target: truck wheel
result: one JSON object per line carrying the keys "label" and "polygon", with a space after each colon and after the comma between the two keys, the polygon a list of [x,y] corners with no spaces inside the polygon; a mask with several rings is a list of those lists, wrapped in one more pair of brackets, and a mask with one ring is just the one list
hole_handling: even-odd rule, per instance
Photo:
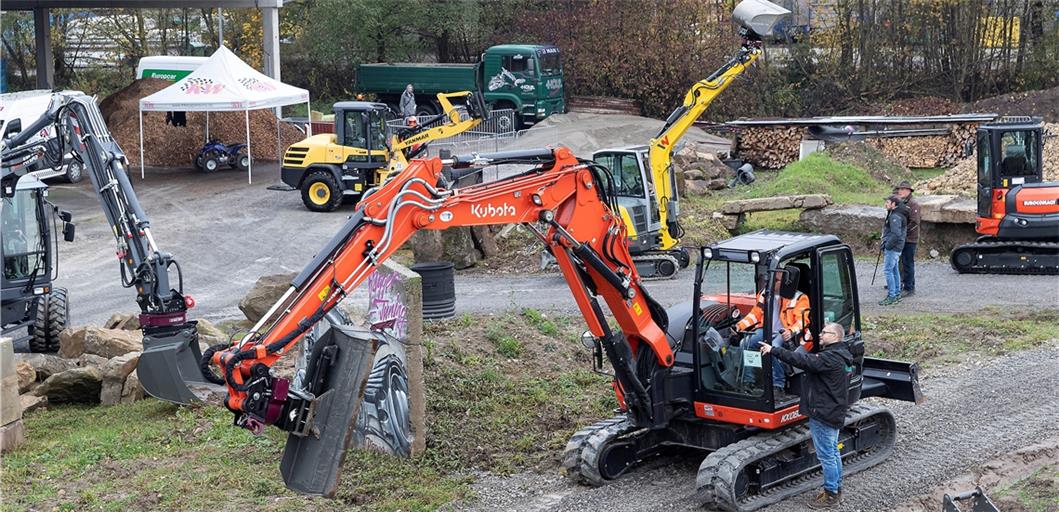
{"label": "truck wheel", "polygon": [[343,197],[342,191],[331,173],[326,171],[317,170],[309,174],[302,183],[301,188],[303,203],[309,210],[319,212],[327,212],[334,211],[341,204]]}
{"label": "truck wheel", "polygon": [[422,105],[417,105],[416,112],[416,116],[433,116],[437,114],[440,109],[434,105],[434,102],[430,102]]}
{"label": "truck wheel", "polygon": [[56,288],[49,294],[40,298],[37,307],[37,314],[32,329],[32,337],[29,343],[32,352],[44,352],[51,353],[58,352],[60,347],[60,333],[67,327],[69,315],[68,294],[66,289]]}
{"label": "truck wheel", "polygon": [[75,160],[71,160],[67,165],[64,177],[65,181],[69,183],[79,183],[83,178],[83,167],[81,163]]}

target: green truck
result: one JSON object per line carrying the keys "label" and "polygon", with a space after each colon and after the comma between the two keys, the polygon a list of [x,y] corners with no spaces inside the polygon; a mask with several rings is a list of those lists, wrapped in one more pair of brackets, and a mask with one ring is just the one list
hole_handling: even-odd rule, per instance
{"label": "green truck", "polygon": [[479,89],[492,109],[512,109],[516,114],[517,128],[533,124],[552,114],[565,112],[563,77],[559,47],[547,45],[508,44],[490,47],[483,53],[480,62],[473,64],[423,63],[384,63],[360,65],[357,74],[356,90],[361,93],[375,94],[378,100],[388,104],[397,112],[400,98],[407,84],[413,84],[418,115],[434,115],[440,113],[440,107],[436,102],[436,93]]}

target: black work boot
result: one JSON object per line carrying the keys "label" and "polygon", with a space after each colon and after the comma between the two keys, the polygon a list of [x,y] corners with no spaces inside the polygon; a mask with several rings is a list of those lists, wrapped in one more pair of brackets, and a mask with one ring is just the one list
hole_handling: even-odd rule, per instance
{"label": "black work boot", "polygon": [[841,491],[835,493],[822,489],[816,496],[807,503],[807,506],[811,509],[817,510],[822,509],[828,509],[836,506],[841,503]]}

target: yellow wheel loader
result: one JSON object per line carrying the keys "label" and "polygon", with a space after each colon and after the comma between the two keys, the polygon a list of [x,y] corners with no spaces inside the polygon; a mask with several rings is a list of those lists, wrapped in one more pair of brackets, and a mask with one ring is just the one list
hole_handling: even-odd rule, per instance
{"label": "yellow wheel loader", "polygon": [[[437,98],[444,112],[428,119],[417,126],[394,130],[387,126],[387,114],[391,111],[386,104],[360,101],[339,102],[334,105],[335,133],[313,135],[290,146],[284,154],[281,170],[281,178],[284,183],[300,191],[303,204],[311,211],[326,212],[336,210],[346,197],[356,202],[368,190],[381,184],[390,172],[405,167],[409,159],[425,151],[427,142],[448,138],[472,129],[488,116],[488,109],[481,93],[464,91],[452,93],[438,93]],[[463,98],[466,103],[466,115],[461,115],[460,109],[453,105],[452,100]]]}

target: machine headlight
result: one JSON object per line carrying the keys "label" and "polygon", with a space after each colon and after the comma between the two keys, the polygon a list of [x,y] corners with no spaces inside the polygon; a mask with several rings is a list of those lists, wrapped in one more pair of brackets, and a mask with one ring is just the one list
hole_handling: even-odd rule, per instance
{"label": "machine headlight", "polygon": [[581,336],[581,341],[584,346],[589,350],[593,350],[595,346],[596,340],[590,330],[585,330]]}
{"label": "machine headlight", "polygon": [[713,255],[712,249],[708,248],[707,248],[703,250],[703,255],[705,259],[712,259]]}
{"label": "machine headlight", "polygon": [[755,251],[750,252],[750,258],[751,262],[755,263],[759,263],[760,261],[760,256],[759,252]]}

